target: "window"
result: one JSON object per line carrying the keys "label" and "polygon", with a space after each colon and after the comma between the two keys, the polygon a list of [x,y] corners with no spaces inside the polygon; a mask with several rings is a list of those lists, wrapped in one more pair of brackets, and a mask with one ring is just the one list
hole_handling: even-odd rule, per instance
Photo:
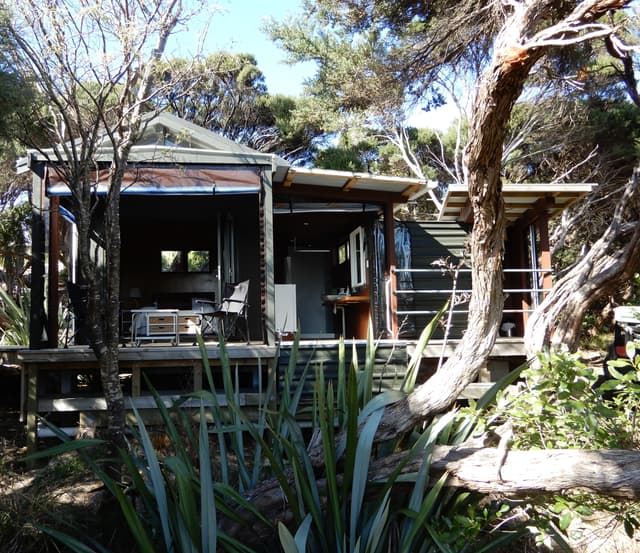
{"label": "window", "polygon": [[184,268],[182,252],[174,250],[162,250],[161,253],[161,272],[183,272]]}
{"label": "window", "polygon": [[181,272],[198,273],[205,273],[210,271],[210,252],[206,250],[161,250],[161,272],[166,273],[177,273]]}
{"label": "window", "polygon": [[191,273],[192,272],[196,272],[200,273],[209,272],[210,268],[209,255],[209,251],[201,250],[191,250],[187,252],[187,271]]}
{"label": "window", "polygon": [[364,230],[361,226],[350,233],[349,241],[350,251],[351,285],[351,289],[366,285],[366,256],[365,249]]}
{"label": "window", "polygon": [[348,244],[349,243],[345,242],[338,247],[338,264],[341,264],[340,265],[344,263],[348,260],[349,255],[348,250]]}

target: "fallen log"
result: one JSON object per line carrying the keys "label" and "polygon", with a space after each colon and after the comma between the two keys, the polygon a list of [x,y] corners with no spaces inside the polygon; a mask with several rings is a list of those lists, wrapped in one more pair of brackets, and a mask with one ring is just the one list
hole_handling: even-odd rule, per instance
{"label": "fallen log", "polygon": [[[568,491],[581,491],[623,499],[640,499],[640,452],[625,450],[532,450],[526,451],[510,450],[501,465],[502,452],[497,448],[479,448],[435,446],[430,469],[432,478],[438,478],[446,471],[449,475],[446,485],[487,494],[496,494],[508,497],[527,496]],[[370,479],[384,478],[398,463],[403,455],[396,454],[373,463],[370,473]],[[403,472],[416,472],[420,467],[423,459],[414,459],[408,463]]]}
{"label": "fallen log", "polygon": [[[436,446],[433,450],[430,467],[430,476],[432,484],[444,474],[448,473],[447,486],[463,488],[472,491],[509,498],[518,498],[555,493],[580,491],[622,499],[640,499],[640,451],[618,450],[562,450],[508,451],[506,457],[499,448],[483,448],[463,446]],[[250,492],[248,498],[257,510],[275,525],[278,521],[288,524],[293,523],[293,517],[282,489],[276,479],[264,483]],[[234,536],[241,536],[245,545],[259,544],[274,537],[274,530],[256,519],[250,512],[241,509],[235,512],[242,518],[243,522],[224,520],[221,525],[224,530]],[[406,452],[391,455],[375,461],[370,465],[369,482],[382,481],[389,477],[406,456]],[[403,474],[416,473],[420,468],[425,458],[416,455],[402,469]],[[319,480],[318,487],[324,489],[323,480]]]}

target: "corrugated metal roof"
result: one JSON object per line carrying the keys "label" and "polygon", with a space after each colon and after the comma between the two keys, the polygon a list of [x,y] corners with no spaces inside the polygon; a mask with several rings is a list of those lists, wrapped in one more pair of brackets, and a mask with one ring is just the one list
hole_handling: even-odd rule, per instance
{"label": "corrugated metal roof", "polygon": [[[579,199],[592,191],[597,186],[593,183],[528,183],[522,184],[508,183],[503,185],[503,197],[505,205],[505,213],[508,221],[515,221],[537,205],[549,213],[551,217],[555,216]],[[463,185],[449,185],[438,219],[442,221],[459,221],[470,222],[471,214],[467,187]]]}
{"label": "corrugated metal roof", "polygon": [[330,191],[341,192],[347,192],[351,191],[385,193],[402,197],[408,200],[427,191],[429,184],[425,181],[420,179],[343,171],[290,167],[282,183],[283,187],[295,193],[297,187],[320,187]]}

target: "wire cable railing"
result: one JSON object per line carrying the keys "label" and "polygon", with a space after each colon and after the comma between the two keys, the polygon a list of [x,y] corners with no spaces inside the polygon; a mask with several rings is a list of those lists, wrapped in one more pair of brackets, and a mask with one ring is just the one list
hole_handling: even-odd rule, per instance
{"label": "wire cable railing", "polygon": [[[517,274],[526,275],[532,284],[530,287],[507,287],[502,290],[506,297],[517,294],[528,295],[531,300],[528,307],[502,309],[504,314],[519,314],[533,312],[550,288],[544,288],[541,283],[542,277],[553,274],[549,269],[510,269],[502,269],[505,274]],[[445,271],[439,268],[419,269],[397,269],[393,270],[398,275],[406,274],[415,275],[439,274],[443,283],[448,277],[452,283],[450,288],[439,287],[435,288],[420,288],[414,283],[411,288],[397,289],[392,293],[398,298],[415,298],[441,295],[445,301],[451,297],[454,292],[453,277]],[[409,308],[405,304],[403,307],[393,311],[396,316],[425,315],[435,315],[440,309],[421,309]],[[465,305],[465,301],[454,305],[452,310],[453,314],[468,314],[469,310],[460,306]],[[459,286],[455,288],[455,296],[467,296],[471,294],[471,288],[461,288]],[[470,274],[471,270],[467,268],[457,269],[459,276]],[[390,293],[386,297],[390,300]],[[392,311],[389,305],[388,312]]]}

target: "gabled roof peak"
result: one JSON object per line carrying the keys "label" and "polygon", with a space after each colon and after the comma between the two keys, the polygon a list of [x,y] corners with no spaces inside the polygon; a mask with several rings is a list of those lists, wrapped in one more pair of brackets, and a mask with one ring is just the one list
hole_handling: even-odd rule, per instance
{"label": "gabled roof peak", "polygon": [[215,150],[234,153],[253,154],[260,153],[255,150],[188,121],[166,112],[153,112],[145,115],[143,119],[145,127],[141,138],[135,145],[156,145],[160,146],[194,148],[208,150]]}

